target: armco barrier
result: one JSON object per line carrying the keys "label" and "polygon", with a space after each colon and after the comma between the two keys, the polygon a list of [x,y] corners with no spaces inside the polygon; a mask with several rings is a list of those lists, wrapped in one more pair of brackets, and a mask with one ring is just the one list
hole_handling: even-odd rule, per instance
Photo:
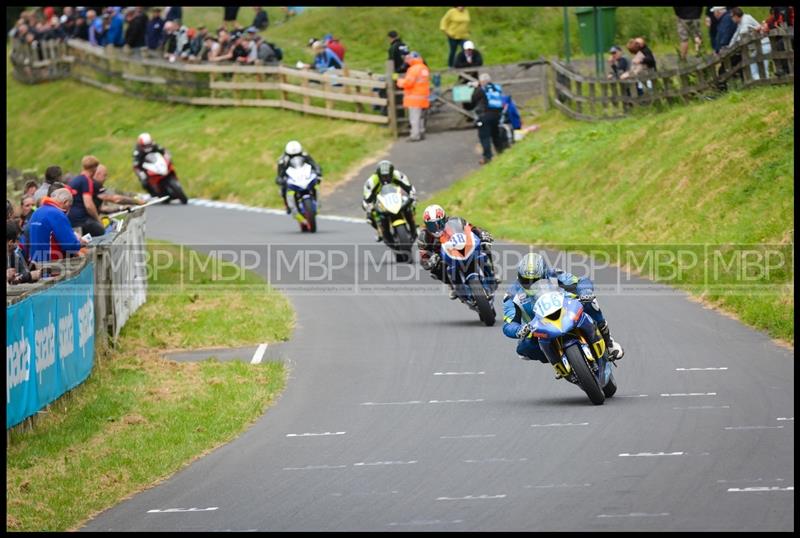
{"label": "armco barrier", "polygon": [[7,307],[6,350],[7,372],[7,429],[23,421],[85,380],[93,369],[95,344],[94,307],[94,263],[88,260],[82,269],[73,276],[26,297],[20,301]]}

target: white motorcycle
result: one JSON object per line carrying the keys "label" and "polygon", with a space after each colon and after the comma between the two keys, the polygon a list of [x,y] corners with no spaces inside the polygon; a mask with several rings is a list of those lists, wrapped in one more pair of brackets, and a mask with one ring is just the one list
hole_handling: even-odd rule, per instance
{"label": "white motorcycle", "polygon": [[319,182],[319,177],[311,166],[300,156],[295,156],[290,161],[289,166],[286,170],[287,181],[286,185],[291,194],[287,191],[287,202],[294,217],[300,224],[301,231],[314,233],[317,229],[316,218],[317,211],[316,186]]}

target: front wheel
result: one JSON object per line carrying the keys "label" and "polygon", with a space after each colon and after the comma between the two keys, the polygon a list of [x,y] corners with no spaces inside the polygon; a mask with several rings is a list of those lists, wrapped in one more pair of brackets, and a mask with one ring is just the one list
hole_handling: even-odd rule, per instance
{"label": "front wheel", "polygon": [[304,209],[303,212],[304,216],[307,222],[307,228],[309,232],[313,233],[317,232],[316,215],[313,208],[313,201],[309,199],[304,199],[303,204]]}
{"label": "front wheel", "polygon": [[571,367],[578,379],[579,385],[587,395],[592,403],[596,405],[602,405],[605,399],[605,396],[585,359],[579,346],[574,345],[567,347],[565,352],[568,361]]}
{"label": "front wheel", "polygon": [[496,313],[492,305],[489,301],[484,288],[477,279],[472,279],[469,284],[474,299],[475,299],[479,314],[480,320],[488,326],[494,326],[496,319]]}
{"label": "front wheel", "polygon": [[617,385],[616,387],[615,381],[612,374],[605,386],[603,388],[603,392],[606,398],[610,398],[613,397],[617,390]]}
{"label": "front wheel", "polygon": [[395,232],[396,242],[395,246],[397,250],[396,253],[396,260],[400,263],[412,263],[412,257],[411,253],[412,247],[412,241],[410,234],[404,225],[395,228]]}

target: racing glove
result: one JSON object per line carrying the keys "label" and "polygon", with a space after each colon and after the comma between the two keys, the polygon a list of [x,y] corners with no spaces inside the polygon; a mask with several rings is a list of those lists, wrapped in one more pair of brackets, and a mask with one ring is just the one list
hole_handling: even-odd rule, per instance
{"label": "racing glove", "polygon": [[434,253],[428,259],[425,263],[424,267],[426,270],[430,270],[438,265],[440,258],[438,254]]}
{"label": "racing glove", "polygon": [[521,326],[521,327],[517,332],[515,337],[519,339],[527,337],[531,330],[530,325],[526,323]]}
{"label": "racing glove", "polygon": [[487,231],[482,231],[481,235],[480,237],[483,242],[489,243],[493,242],[493,236]]}
{"label": "racing glove", "polygon": [[593,290],[584,290],[579,293],[579,298],[578,296],[579,301],[586,303],[591,302],[596,298],[596,296]]}

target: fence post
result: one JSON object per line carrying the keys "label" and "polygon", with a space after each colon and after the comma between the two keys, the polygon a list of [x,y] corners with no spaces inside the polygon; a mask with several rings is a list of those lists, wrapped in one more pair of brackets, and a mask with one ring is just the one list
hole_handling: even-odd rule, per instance
{"label": "fence post", "polygon": [[543,106],[544,111],[547,112],[549,109],[549,83],[548,79],[549,69],[549,63],[546,62],[542,64],[542,84]]}
{"label": "fence post", "polygon": [[392,134],[396,139],[398,135],[397,115],[395,86],[392,76],[394,72],[394,64],[393,60],[387,60],[385,66],[385,77],[387,101],[387,110],[389,121],[389,127]]}

